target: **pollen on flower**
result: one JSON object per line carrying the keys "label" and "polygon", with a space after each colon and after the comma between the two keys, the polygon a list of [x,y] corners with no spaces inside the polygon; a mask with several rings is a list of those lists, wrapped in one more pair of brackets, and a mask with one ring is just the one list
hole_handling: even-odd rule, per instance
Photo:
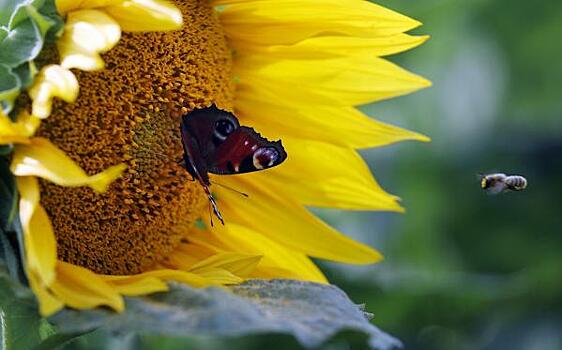
{"label": "pollen on flower", "polygon": [[116,47],[102,56],[107,68],[97,72],[75,72],[80,85],[80,95],[75,103],[69,104],[56,101],[52,114],[42,125],[38,134],[49,139],[63,150],[88,173],[95,173],[117,163],[125,163],[128,167],[123,177],[112,184],[108,192],[100,195],[87,188],[65,188],[46,182],[41,183],[41,201],[48,213],[56,233],[59,259],[105,274],[127,274],[138,273],[149,268],[174,250],[196,219],[206,210],[207,201],[198,183],[190,181],[190,175],[177,163],[183,153],[179,132],[180,116],[196,107],[203,107],[213,102],[226,109],[232,108],[231,56],[218,20],[206,1],[190,0],[177,4],[184,14],[184,28],[179,31],[160,33],[125,33]]}

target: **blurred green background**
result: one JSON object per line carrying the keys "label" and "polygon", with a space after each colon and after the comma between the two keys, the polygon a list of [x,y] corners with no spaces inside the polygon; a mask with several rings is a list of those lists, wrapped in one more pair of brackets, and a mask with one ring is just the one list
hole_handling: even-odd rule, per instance
{"label": "blurred green background", "polygon": [[[562,1],[461,1],[453,0],[387,1],[379,3],[421,20],[425,24],[413,33],[429,33],[433,38],[420,48],[392,58],[396,62],[432,80],[434,87],[413,95],[365,107],[369,115],[430,135],[433,141],[429,144],[407,143],[363,152],[375,175],[384,188],[402,197],[408,213],[401,215],[384,213],[354,214],[335,213],[330,222],[381,250],[387,259],[374,267],[350,268],[332,267],[329,274],[356,302],[365,302],[375,314],[375,323],[404,341],[407,349],[562,349],[562,91],[559,84],[562,80]],[[526,192],[489,196],[480,191],[476,174],[495,171],[526,175],[530,186]]]}
{"label": "blurred green background", "polygon": [[[429,144],[409,142],[362,152],[382,186],[402,198],[407,214],[318,211],[326,220],[346,233],[379,249],[387,259],[378,265],[361,267],[322,264],[330,279],[347,292],[356,303],[367,303],[367,309],[375,314],[373,323],[404,341],[406,349],[511,349],[539,350],[562,349],[562,88],[562,1],[488,0],[382,0],[378,3],[418,19],[425,24],[413,33],[431,34],[432,39],[418,49],[390,58],[395,62],[433,81],[434,86],[416,94],[363,107],[367,113],[379,119],[430,135],[433,141]],[[109,348],[180,349],[299,349],[298,345],[289,337],[265,336],[233,340],[201,338],[191,340],[127,337],[109,339],[106,334],[95,333],[70,344],[67,348],[96,349],[104,344]],[[494,171],[525,175],[530,183],[526,192],[489,196],[479,189],[478,173]],[[362,349],[362,339],[351,337],[334,339],[325,349]]]}

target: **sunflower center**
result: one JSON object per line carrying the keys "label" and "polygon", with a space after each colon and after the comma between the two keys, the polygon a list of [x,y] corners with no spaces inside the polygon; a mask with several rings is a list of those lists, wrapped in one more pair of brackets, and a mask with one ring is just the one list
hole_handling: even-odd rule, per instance
{"label": "sunflower center", "polygon": [[48,138],[74,159],[87,173],[92,174],[119,163],[126,163],[128,168],[125,174],[111,186],[108,192],[100,195],[87,188],[66,188],[42,181],[42,202],[51,218],[57,238],[59,259],[105,274],[133,274],[149,269],[177,246],[207,205],[205,197],[200,187],[178,163],[183,153],[179,131],[180,116],[196,107],[203,107],[213,102],[224,108],[232,107],[231,59],[218,18],[206,0],[185,0],[177,4],[184,14],[183,30],[164,33],[124,33],[118,45],[103,56],[107,68],[98,72],[75,72],[80,84],[80,96],[74,104],[56,103],[52,114],[42,125],[38,135]]}

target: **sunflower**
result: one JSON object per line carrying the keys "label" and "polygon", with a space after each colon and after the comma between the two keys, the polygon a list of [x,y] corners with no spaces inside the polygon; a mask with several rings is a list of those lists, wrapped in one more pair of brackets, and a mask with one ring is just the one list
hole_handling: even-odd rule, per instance
{"label": "sunflower", "polygon": [[[132,296],[167,290],[166,281],[178,281],[194,286],[237,284],[248,278],[285,278],[328,283],[310,257],[355,264],[370,264],[382,259],[376,250],[347,238],[309,212],[307,206],[345,209],[402,211],[397,198],[380,188],[356,150],[407,140],[428,140],[425,136],[370,119],[354,106],[402,95],[430,85],[428,81],[380,58],[421,45],[428,37],[404,34],[421,23],[364,0],[188,0],[171,3],[152,0],[57,1],[56,5],[66,24],[55,48],[45,48],[39,59],[43,66],[32,87],[17,100],[21,110],[30,107],[31,115],[22,112],[14,122],[4,115],[0,116],[0,143],[15,144],[11,167],[20,195],[19,212],[25,239],[25,270],[45,316],[66,306],[83,309],[106,305],[118,311],[124,310],[122,295]],[[178,128],[181,115],[213,103],[236,114],[240,120],[270,138],[281,138],[290,157],[278,168],[246,175],[215,177],[216,182],[249,194],[247,199],[223,187],[212,186],[227,225],[210,227],[205,192],[176,161],[183,153]]]}

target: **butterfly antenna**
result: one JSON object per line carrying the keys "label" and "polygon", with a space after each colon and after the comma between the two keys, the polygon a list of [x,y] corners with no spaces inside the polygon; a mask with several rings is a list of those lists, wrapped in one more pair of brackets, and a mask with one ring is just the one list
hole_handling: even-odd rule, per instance
{"label": "butterfly antenna", "polygon": [[249,196],[249,195],[243,192],[237,190],[231,187],[215,182],[211,182],[213,185],[217,185],[224,188],[237,193],[243,196],[248,198]]}

